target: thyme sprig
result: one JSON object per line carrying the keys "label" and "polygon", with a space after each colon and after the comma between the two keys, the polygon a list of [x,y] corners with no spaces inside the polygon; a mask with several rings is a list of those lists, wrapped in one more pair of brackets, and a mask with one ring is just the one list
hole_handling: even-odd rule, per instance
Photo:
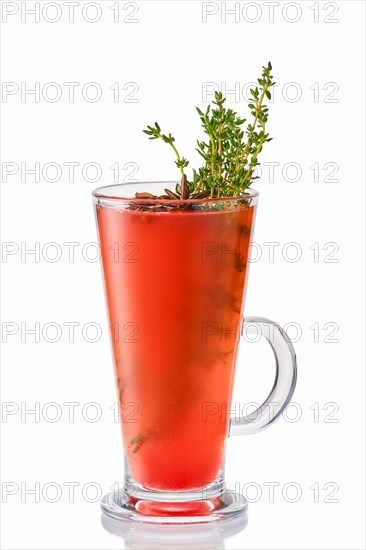
{"label": "thyme sprig", "polygon": [[149,139],[153,140],[161,138],[164,142],[169,144],[175,152],[177,159],[175,163],[180,170],[183,177],[184,174],[184,168],[188,166],[189,162],[185,158],[180,156],[177,149],[174,144],[175,138],[171,134],[167,135],[161,133],[161,128],[156,121],[154,126],[147,126],[148,130],[143,130],[143,132],[150,136]]}
{"label": "thyme sprig", "polygon": [[262,150],[264,143],[271,141],[266,129],[268,118],[268,108],[264,103],[265,99],[271,99],[270,89],[274,84],[271,72],[273,67],[269,61],[268,66],[262,68],[262,73],[255,88],[250,89],[251,101],[248,105],[253,121],[247,124],[245,131],[243,126],[247,119],[239,117],[236,112],[224,105],[226,101],[221,92],[216,91],[214,101],[207,108],[205,112],[196,107],[204,132],[207,136],[206,141],[197,141],[197,150],[203,159],[203,164],[197,169],[193,168],[193,178],[189,181],[184,170],[190,163],[185,157],[180,155],[175,145],[175,138],[170,134],[163,134],[157,122],[143,131],[153,139],[161,139],[172,147],[177,158],[175,162],[181,173],[181,183],[177,185],[175,191],[179,198],[185,199],[202,194],[206,197],[217,198],[244,195],[248,187],[259,177],[255,175],[255,168],[259,165],[258,156]]}

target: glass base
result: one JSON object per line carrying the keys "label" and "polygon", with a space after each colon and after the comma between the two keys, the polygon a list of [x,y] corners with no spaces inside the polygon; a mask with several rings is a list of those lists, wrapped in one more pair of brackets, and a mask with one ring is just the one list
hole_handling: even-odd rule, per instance
{"label": "glass base", "polygon": [[136,522],[142,524],[170,524],[174,525],[214,523],[215,522],[236,524],[240,525],[245,523],[245,518],[248,504],[245,498],[235,491],[225,490],[220,496],[216,497],[192,501],[168,501],[170,502],[132,498],[123,488],[118,491],[114,491],[104,496],[101,502],[102,511],[111,518],[127,523]]}

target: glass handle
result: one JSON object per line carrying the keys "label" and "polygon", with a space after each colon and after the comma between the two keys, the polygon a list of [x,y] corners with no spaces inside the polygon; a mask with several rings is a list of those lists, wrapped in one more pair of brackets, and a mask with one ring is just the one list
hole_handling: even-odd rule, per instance
{"label": "glass handle", "polygon": [[243,325],[242,336],[245,326],[246,334],[251,334],[255,333],[266,338],[271,346],[274,353],[276,364],[276,374],[273,387],[264,403],[250,415],[244,416],[238,418],[232,417],[230,421],[230,430],[229,435],[240,435],[257,433],[272,424],[280,415],[291,399],[296,385],[297,373],[296,355],[292,344],[285,331],[274,322],[268,319],[260,317],[245,317]]}

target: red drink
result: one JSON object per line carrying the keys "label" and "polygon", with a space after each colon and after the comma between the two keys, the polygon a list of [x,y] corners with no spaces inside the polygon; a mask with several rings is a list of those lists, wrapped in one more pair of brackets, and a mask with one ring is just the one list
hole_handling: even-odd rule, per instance
{"label": "red drink", "polygon": [[159,490],[183,490],[198,489],[216,479],[221,467],[227,433],[239,334],[241,325],[248,250],[255,207],[237,203],[224,210],[173,210],[157,212],[131,210],[128,203],[120,207],[96,206],[116,373],[120,403],[124,446],[130,475],[138,483],[147,488]]}

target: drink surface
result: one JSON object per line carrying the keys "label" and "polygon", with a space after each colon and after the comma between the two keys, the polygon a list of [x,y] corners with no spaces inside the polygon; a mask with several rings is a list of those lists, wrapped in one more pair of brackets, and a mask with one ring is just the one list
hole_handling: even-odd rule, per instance
{"label": "drink surface", "polygon": [[151,212],[97,207],[98,223],[121,416],[124,446],[130,474],[137,483],[156,490],[182,490],[197,489],[215,480],[220,470],[229,423],[228,413],[231,401],[245,286],[248,250],[255,207],[244,206],[240,208],[220,211],[185,211]]}

